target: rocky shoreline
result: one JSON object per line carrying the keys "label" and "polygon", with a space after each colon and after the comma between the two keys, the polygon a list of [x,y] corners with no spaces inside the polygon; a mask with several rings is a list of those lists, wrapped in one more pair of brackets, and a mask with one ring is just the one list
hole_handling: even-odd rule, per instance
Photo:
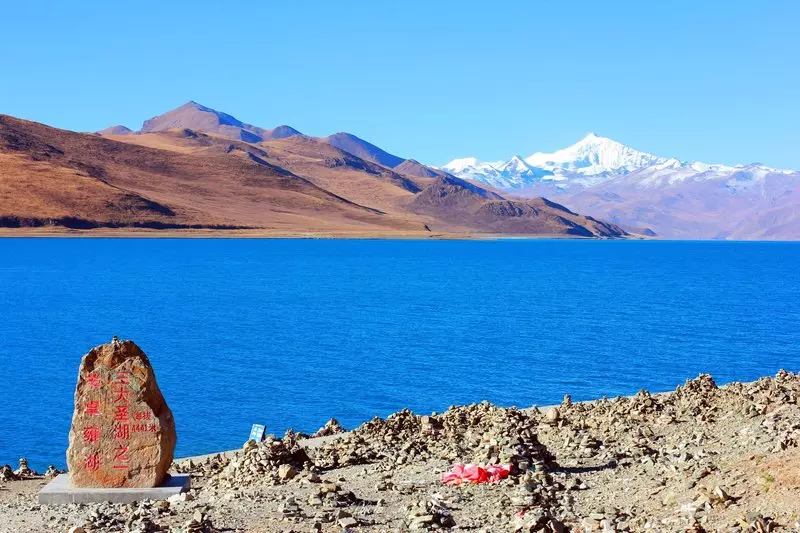
{"label": "rocky shoreline", "polygon": [[[652,395],[643,390],[635,396],[573,404],[567,395],[561,405],[546,409],[502,408],[485,403],[457,407],[422,417],[406,410],[365,423],[348,433],[333,420],[312,437],[291,432],[257,443],[250,441],[238,452],[177,461],[173,471],[192,474],[192,491],[165,501],[146,501],[133,505],[92,504],[49,507],[36,504],[36,492],[56,470],[40,477],[28,468],[0,468],[0,532],[41,531],[87,532],[96,531],[246,531],[251,532],[368,531],[381,532],[446,530],[459,531],[800,531],[800,377],[781,371],[775,377],[717,387],[712,377],[704,374],[665,394]],[[456,463],[511,464],[511,475],[495,483],[445,485],[440,478]]]}

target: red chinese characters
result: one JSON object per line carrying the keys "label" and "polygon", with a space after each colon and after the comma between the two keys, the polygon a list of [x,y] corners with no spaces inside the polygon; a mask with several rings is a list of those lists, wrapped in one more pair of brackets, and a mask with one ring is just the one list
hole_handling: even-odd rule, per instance
{"label": "red chinese characters", "polygon": [[92,416],[96,416],[100,415],[100,405],[99,401],[90,401],[86,403],[85,414]]}
{"label": "red chinese characters", "polygon": [[[100,427],[96,425],[90,425],[83,428],[83,440],[84,444],[92,446],[99,444],[101,434]],[[100,454],[94,450],[90,450],[84,457],[84,465],[87,470],[92,471],[97,471],[100,467],[101,461]],[[84,413],[89,416],[95,417],[101,415],[100,408],[100,402],[97,400],[87,401]],[[86,380],[89,388],[98,389],[102,386],[101,376],[95,372],[87,374]]]}
{"label": "red chinese characters", "polygon": [[114,436],[115,440],[130,440],[130,425],[127,423],[121,423],[116,426]]}
{"label": "red chinese characters", "polygon": [[[115,421],[121,422],[115,426],[114,439],[118,441],[126,441],[130,439],[131,432],[131,428],[128,422],[131,418],[128,394],[130,391],[130,372],[126,370],[119,370],[115,372],[115,378],[113,384],[113,388],[115,396]],[[128,455],[129,448],[120,442],[115,451],[114,463],[113,468],[118,469],[125,469],[129,468],[130,459]]]}
{"label": "red chinese characters", "polygon": [[96,426],[88,426],[83,429],[83,439],[86,444],[94,444],[99,442],[100,432],[100,428]]}
{"label": "red chinese characters", "polygon": [[87,384],[90,388],[99,389],[102,385],[101,378],[99,374],[95,372],[87,374],[86,379]]}
{"label": "red chinese characters", "polygon": [[97,453],[92,453],[85,456],[84,465],[87,470],[94,471],[98,470],[100,466],[100,455]]}
{"label": "red chinese characters", "polygon": [[129,408],[127,405],[116,405],[115,408],[115,421],[127,421],[130,419]]}
{"label": "red chinese characters", "polygon": [[114,462],[113,469],[125,469],[129,468],[130,457],[128,455],[129,450],[127,446],[120,445],[115,449]]}

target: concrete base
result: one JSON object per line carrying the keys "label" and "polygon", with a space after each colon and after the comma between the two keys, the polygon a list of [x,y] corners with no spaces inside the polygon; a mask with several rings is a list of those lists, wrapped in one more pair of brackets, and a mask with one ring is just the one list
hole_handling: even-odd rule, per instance
{"label": "concrete base", "polygon": [[43,504],[95,503],[99,502],[128,503],[140,501],[146,499],[165,500],[171,496],[188,490],[190,483],[190,476],[186,474],[171,475],[161,486],[152,488],[75,488],[70,485],[68,474],[60,474],[38,492],[38,503]]}

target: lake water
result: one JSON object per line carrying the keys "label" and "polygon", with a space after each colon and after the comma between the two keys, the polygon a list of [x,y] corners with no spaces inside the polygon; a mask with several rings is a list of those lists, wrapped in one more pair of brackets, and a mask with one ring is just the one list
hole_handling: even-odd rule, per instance
{"label": "lake water", "polygon": [[638,389],[667,390],[703,371],[720,381],[749,380],[784,369],[800,370],[800,243],[569,241],[409,241],[166,239],[0,239],[0,465],[25,456],[41,471],[49,464],[63,465],[80,356],[115,335],[135,340],[151,358],[161,388],[174,413],[178,430],[178,457],[240,447],[253,423],[265,423],[270,431],[281,434],[288,427],[311,432],[335,416],[347,427],[407,407],[422,413],[485,399],[499,404],[524,406],[558,403],[566,392],[578,400],[635,393]]}

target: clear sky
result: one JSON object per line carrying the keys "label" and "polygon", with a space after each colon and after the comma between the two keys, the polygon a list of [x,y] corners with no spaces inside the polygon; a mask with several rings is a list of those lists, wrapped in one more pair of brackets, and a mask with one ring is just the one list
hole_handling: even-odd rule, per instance
{"label": "clear sky", "polygon": [[142,121],[192,99],[264,128],[286,123],[314,136],[347,130],[401,156],[436,165],[466,155],[492,161],[565,147],[591,131],[658,155],[729,164],[759,162],[780,167],[800,168],[800,0],[584,1],[542,0],[267,1],[5,2],[0,33],[0,112],[75,130],[96,130],[118,122],[138,130]]}

